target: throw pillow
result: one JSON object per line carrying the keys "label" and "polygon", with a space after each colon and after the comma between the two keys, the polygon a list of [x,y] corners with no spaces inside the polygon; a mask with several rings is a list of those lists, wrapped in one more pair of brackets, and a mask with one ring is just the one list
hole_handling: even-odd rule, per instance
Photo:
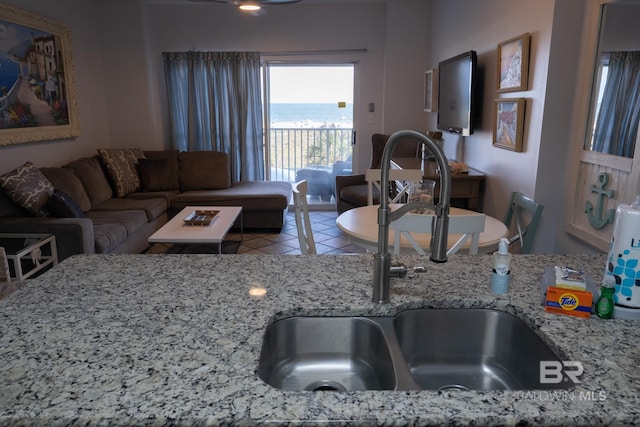
{"label": "throw pillow", "polygon": [[136,154],[143,155],[140,150],[135,151],[131,149],[98,149],[98,153],[106,168],[114,188],[116,197],[122,197],[130,193],[140,190],[141,184],[139,176],[136,169],[136,165],[138,161]]}
{"label": "throw pillow", "polygon": [[45,207],[47,201],[49,197],[53,192],[54,188],[47,178],[30,161],[0,177],[0,184],[11,199],[18,205],[24,208],[33,215],[38,216],[46,216],[48,212]]}
{"label": "throw pillow", "polygon": [[46,205],[47,209],[53,216],[61,218],[81,218],[85,216],[83,211],[70,196],[61,191],[56,189],[49,198]]}
{"label": "throw pillow", "polygon": [[213,190],[231,188],[231,181],[229,159],[226,153],[214,151],[192,151],[192,152],[180,152],[180,186],[182,191],[197,190]]}
{"label": "throw pillow", "polygon": [[143,192],[164,191],[172,190],[171,176],[169,172],[169,159],[140,159],[138,163],[138,168]]}

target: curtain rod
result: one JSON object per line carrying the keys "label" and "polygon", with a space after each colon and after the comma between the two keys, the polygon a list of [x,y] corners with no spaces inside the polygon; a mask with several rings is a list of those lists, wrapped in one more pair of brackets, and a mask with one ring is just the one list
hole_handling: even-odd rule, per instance
{"label": "curtain rod", "polygon": [[349,49],[327,50],[296,51],[276,51],[260,52],[261,55],[288,56],[293,56],[316,55],[344,54],[362,53],[366,53],[368,49],[364,48],[360,49]]}

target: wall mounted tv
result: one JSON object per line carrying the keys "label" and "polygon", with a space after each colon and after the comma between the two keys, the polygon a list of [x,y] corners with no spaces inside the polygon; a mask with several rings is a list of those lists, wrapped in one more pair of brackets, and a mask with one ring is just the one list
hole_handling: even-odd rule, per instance
{"label": "wall mounted tv", "polygon": [[474,130],[474,121],[476,114],[476,102],[477,58],[476,52],[472,50],[443,61],[438,64],[439,83],[437,129],[466,136],[472,134]]}

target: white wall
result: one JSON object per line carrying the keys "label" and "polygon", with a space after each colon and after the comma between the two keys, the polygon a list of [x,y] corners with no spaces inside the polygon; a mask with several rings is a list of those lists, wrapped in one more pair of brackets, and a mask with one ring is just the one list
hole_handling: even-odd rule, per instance
{"label": "white wall", "polygon": [[[439,61],[471,49],[477,50],[480,73],[483,77],[482,92],[482,118],[473,135],[464,139],[464,161],[487,175],[483,210],[488,214],[500,218],[504,215],[509,194],[513,191],[521,191],[542,203],[545,208],[533,251],[537,253],[553,253],[564,250],[557,245],[558,237],[566,235],[562,229],[566,196],[564,183],[567,178],[572,104],[578,70],[577,66],[584,8],[581,0],[536,0],[432,0],[430,14],[430,67],[436,67]],[[531,33],[531,40],[528,90],[520,92],[496,93],[497,44],[524,33]],[[523,153],[517,153],[492,146],[492,134],[494,99],[499,98],[521,98],[526,98],[526,108]],[[589,251],[585,245],[573,246],[573,251]],[[430,113],[430,119],[435,128],[436,114]]]}
{"label": "white wall", "polygon": [[[385,130],[387,124],[416,128],[424,129],[422,111],[422,76],[426,54],[426,0],[394,0],[393,5],[381,2],[359,3],[304,3],[268,9],[268,15],[252,16],[240,12],[234,7],[217,4],[154,2],[137,3],[125,0],[103,1],[101,13],[106,22],[114,22],[124,15],[130,17],[118,26],[108,25],[104,30],[106,47],[103,51],[105,63],[112,139],[114,146],[129,146],[133,145],[170,147],[167,108],[162,57],[162,51],[213,50],[254,50],[272,53],[266,58],[296,61],[356,61],[356,91],[354,101],[355,126],[358,137],[354,154],[356,171],[363,171],[368,167],[371,154],[370,135]],[[286,52],[340,50],[366,49],[365,53],[323,55],[287,56]],[[371,124],[367,107],[372,101],[376,106]],[[122,99],[130,99],[125,106]],[[123,57],[127,65],[121,66]]]}
{"label": "white wall", "polygon": [[[436,67],[438,62],[471,49],[477,52],[480,73],[482,104],[480,122],[473,134],[464,139],[464,159],[470,166],[487,174],[484,203],[484,209],[487,214],[500,218],[504,215],[507,200],[511,191],[516,190],[534,196],[540,141],[540,127],[542,120],[553,6],[554,0],[529,1],[519,0],[485,0],[480,2],[471,0],[433,0],[431,8],[432,19],[430,45],[432,67]],[[496,91],[497,44],[526,32],[531,33],[531,45],[529,90],[498,95]],[[526,98],[524,146],[523,153],[517,153],[492,146],[492,129],[494,102],[495,98]],[[432,119],[435,123],[436,114],[431,112]]]}
{"label": "white wall", "polygon": [[[267,16],[253,16],[240,13],[235,7],[217,4],[204,4],[166,0],[62,0],[53,4],[45,0],[12,0],[18,7],[63,21],[72,28],[80,117],[81,135],[78,139],[44,144],[25,144],[13,147],[0,147],[0,173],[8,170],[29,159],[40,166],[62,164],[80,155],[94,155],[96,148],[108,146],[119,147],[170,148],[162,56],[162,51],[213,50],[252,50],[276,52],[366,49],[366,53],[345,55],[314,55],[307,57],[281,57],[292,60],[356,60],[355,127],[359,134],[354,154],[356,171],[363,171],[368,167],[371,153],[370,138],[374,132],[391,132],[400,128],[425,129],[422,107],[422,80],[426,59],[426,19],[428,2],[424,0],[394,0],[388,5],[383,1],[308,3],[270,8]],[[371,101],[377,108],[370,123],[367,108]]]}

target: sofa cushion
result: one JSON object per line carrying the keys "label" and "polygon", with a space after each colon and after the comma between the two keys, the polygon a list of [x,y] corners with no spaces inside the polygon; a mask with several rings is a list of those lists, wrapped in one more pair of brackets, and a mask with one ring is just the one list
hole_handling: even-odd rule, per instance
{"label": "sofa cushion", "polygon": [[[357,185],[346,186],[341,189],[339,194],[340,199],[349,203],[356,206],[366,206],[368,203],[368,188],[367,184],[363,184]],[[377,187],[373,186],[372,191],[373,204],[379,204],[380,195],[379,191]]]}
{"label": "sofa cushion", "polygon": [[[119,244],[128,237],[133,235],[147,224],[147,217],[145,212],[141,210],[106,211],[92,210],[86,213],[86,216],[92,220],[95,228],[96,225],[115,224],[119,224],[123,226],[126,231],[125,237],[118,242],[117,240],[110,240],[114,243]],[[109,248],[111,249],[116,246],[112,246]]]}
{"label": "sofa cushion", "polygon": [[242,206],[244,210],[264,211],[271,210],[283,210],[287,209],[292,192],[292,188],[291,184],[286,182],[248,181],[234,184],[231,188],[213,191],[209,190],[197,190],[185,192],[176,196],[172,200],[172,209],[182,209],[187,206],[192,205],[197,205],[212,206],[216,205],[225,206]]}
{"label": "sofa cushion", "polygon": [[141,211],[145,213],[147,217],[147,222],[151,222],[162,215],[167,211],[168,207],[166,199],[162,198],[141,199],[127,198],[112,198],[107,200],[102,203],[97,205],[92,208],[92,212],[99,211],[108,211],[112,212],[117,211],[129,211],[133,210],[137,211]]}
{"label": "sofa cushion", "polygon": [[113,192],[105,173],[98,158],[94,156],[77,159],[64,166],[70,169],[80,180],[93,206],[103,202],[109,199],[113,196]]}
{"label": "sofa cushion", "polygon": [[165,200],[167,207],[171,205],[171,199],[176,195],[180,194],[180,190],[168,190],[166,191],[144,192],[137,192],[128,194],[125,198],[128,199],[146,199],[161,198]]}
{"label": "sofa cushion", "polygon": [[[145,158],[148,160],[166,160],[168,163],[168,169],[164,171],[165,173],[167,187],[161,190],[145,190],[144,186],[144,182],[142,182],[143,187],[141,191],[155,191],[176,190],[180,190],[179,161],[179,150],[157,150],[155,151],[144,151]],[[142,180],[142,172],[141,175],[141,182]],[[139,161],[143,159],[139,159]]]}
{"label": "sofa cushion", "polygon": [[81,218],[85,216],[83,211],[75,202],[72,198],[57,188],[49,198],[46,205],[47,210],[51,213],[52,216],[62,218]]}
{"label": "sofa cushion", "polygon": [[102,254],[109,253],[120,244],[127,239],[127,232],[125,226],[122,224],[112,222],[100,223],[94,222],[93,229],[94,233],[95,249],[95,254]]}
{"label": "sofa cushion", "polygon": [[181,152],[179,156],[180,168],[180,188],[182,191],[199,190],[214,190],[227,189],[231,187],[231,180],[229,162],[229,156],[225,153],[214,151],[192,151],[190,152]]}
{"label": "sofa cushion", "polygon": [[61,167],[47,167],[39,169],[47,177],[55,189],[59,190],[64,193],[74,201],[80,208],[84,212],[88,211],[91,207],[91,202],[84,188],[82,183],[78,178],[71,170]]}
{"label": "sofa cushion", "polygon": [[140,190],[141,184],[137,169],[138,155],[142,155],[141,150],[125,149],[97,149],[98,153],[106,168],[114,188],[116,197],[122,197],[127,194]]}
{"label": "sofa cushion", "polygon": [[53,192],[54,188],[48,179],[31,162],[27,162],[17,168],[0,176],[0,185],[11,199],[18,205],[24,208],[33,215],[38,216],[46,216],[48,213],[45,206],[48,199]]}
{"label": "sofa cushion", "polygon": [[171,176],[169,172],[170,167],[168,159],[140,159],[138,163],[138,168],[141,184],[141,190],[144,192],[166,191],[172,189]]}

